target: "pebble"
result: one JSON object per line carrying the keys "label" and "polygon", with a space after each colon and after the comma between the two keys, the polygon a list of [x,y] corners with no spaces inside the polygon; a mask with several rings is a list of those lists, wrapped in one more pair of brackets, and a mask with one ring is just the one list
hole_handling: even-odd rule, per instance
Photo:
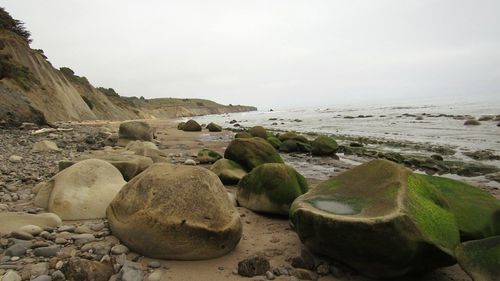
{"label": "pebble", "polygon": [[18,239],[25,240],[30,240],[34,238],[31,234],[25,231],[18,231],[20,230],[11,232],[11,237]]}
{"label": "pebble", "polygon": [[140,265],[137,263],[126,261],[124,265],[118,274],[118,279],[122,281],[142,281],[144,278],[144,273],[141,269]]}
{"label": "pebble", "polygon": [[74,232],[76,228],[75,226],[71,225],[63,225],[58,228],[59,233],[60,232]]}
{"label": "pebble", "polygon": [[30,272],[33,276],[46,275],[48,274],[49,266],[50,265],[46,262],[40,262],[42,263],[38,263],[31,265]]}
{"label": "pebble", "polygon": [[129,250],[125,245],[119,244],[120,245],[116,245],[111,248],[111,253],[115,255],[119,255],[128,253],[129,251]]}
{"label": "pebble", "polygon": [[196,162],[192,159],[186,159],[184,163],[186,165],[195,166],[196,164]]}
{"label": "pebble", "polygon": [[159,268],[161,265],[162,264],[158,261],[154,260],[152,262],[151,260],[148,264],[148,267],[155,268]]}
{"label": "pebble", "polygon": [[1,280],[4,281],[22,281],[22,279],[20,275],[15,271],[11,270],[8,270],[6,274],[3,276]]}
{"label": "pebble", "polygon": [[159,281],[161,280],[163,275],[163,271],[161,270],[156,270],[147,276],[146,281]]}
{"label": "pebble", "polygon": [[31,280],[32,281],[52,281],[52,277],[48,275],[41,275]]}
{"label": "pebble", "polygon": [[262,256],[255,256],[243,260],[238,263],[238,274],[242,276],[251,277],[259,275],[264,275],[270,268],[270,264],[268,260],[264,257]]}
{"label": "pebble", "polygon": [[275,275],[270,271],[267,271],[266,274],[265,273],[267,279],[269,280],[273,280],[275,279]]}
{"label": "pebble", "polygon": [[51,246],[47,247],[42,247],[34,249],[33,253],[34,253],[35,256],[52,257],[56,256],[59,251],[60,251],[60,247],[58,246]]}
{"label": "pebble", "polygon": [[82,226],[80,226],[76,228],[74,232],[80,234],[85,234],[92,233],[92,231],[88,226],[84,225]]}
{"label": "pebble", "polygon": [[34,225],[26,225],[18,229],[18,231],[26,232],[34,236],[36,236],[40,234],[43,230],[41,227]]}
{"label": "pebble", "polygon": [[14,244],[6,250],[4,254],[7,256],[22,256],[26,254],[27,248],[24,246],[20,244]]}
{"label": "pebble", "polygon": [[13,163],[17,163],[21,162],[23,158],[20,156],[16,155],[12,155],[9,157],[9,161]]}
{"label": "pebble", "polygon": [[102,231],[100,230],[104,229],[105,225],[102,221],[101,223],[94,224],[89,228],[92,230],[97,232],[98,231]]}
{"label": "pebble", "polygon": [[64,273],[63,273],[59,270],[57,270],[52,273],[52,280],[55,281],[62,281],[66,280]]}
{"label": "pebble", "polygon": [[57,244],[66,244],[68,242],[67,239],[61,237],[58,237],[53,241]]}

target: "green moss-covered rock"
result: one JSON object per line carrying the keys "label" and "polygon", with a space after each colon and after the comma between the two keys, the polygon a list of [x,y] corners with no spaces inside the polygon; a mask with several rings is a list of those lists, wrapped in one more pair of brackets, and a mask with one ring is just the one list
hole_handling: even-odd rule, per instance
{"label": "green moss-covered rock", "polygon": [[279,149],[279,148],[282,143],[278,138],[273,136],[269,136],[267,139],[267,140],[275,149]]}
{"label": "green moss-covered rock", "polygon": [[255,126],[251,128],[250,128],[249,132],[251,136],[255,137],[264,138],[262,139],[267,139],[268,136],[267,131],[264,127],[260,126]]}
{"label": "green moss-covered rock", "polygon": [[461,267],[472,277],[474,281],[496,281],[500,280],[500,236],[494,236],[486,239],[470,241],[462,244],[456,249],[456,257]]}
{"label": "green moss-covered rock", "polygon": [[179,130],[183,130],[184,125],[185,127],[186,122],[180,122],[179,124],[178,122],[177,129]]}
{"label": "green moss-covered rock", "polygon": [[197,157],[198,161],[202,164],[211,163],[213,163],[222,158],[224,158],[220,154],[212,150],[208,149],[203,149],[198,152]]}
{"label": "green moss-covered rock", "polygon": [[290,139],[286,139],[288,140],[283,141],[280,146],[279,149],[280,152],[290,153],[292,152],[296,152],[299,150],[298,143],[297,141]]}
{"label": "green moss-covered rock", "polygon": [[201,125],[197,122],[196,121],[191,119],[192,120],[187,121],[185,125],[183,126],[182,130],[185,131],[191,131],[189,132],[197,131],[201,131],[202,129]]}
{"label": "green moss-covered rock", "polygon": [[211,166],[210,170],[217,175],[224,184],[229,185],[233,185],[238,183],[247,173],[239,164],[231,160],[227,159],[220,159]]}
{"label": "green moss-covered rock", "polygon": [[298,136],[296,135],[298,134],[291,132],[284,132],[286,133],[279,134],[278,138],[279,138],[280,141],[284,142],[284,141],[293,139]]}
{"label": "green moss-covered rock", "polygon": [[312,251],[332,258],[348,265],[363,274],[375,278],[392,278],[415,272],[423,272],[454,264],[453,250],[459,243],[459,230],[453,214],[447,209],[445,199],[441,197],[436,187],[419,177],[415,177],[409,170],[392,162],[384,160],[374,160],[350,170],[322,183],[316,188],[297,198],[291,206],[290,215],[291,222],[304,245]]}
{"label": "green moss-covered rock", "polygon": [[278,153],[266,140],[259,138],[237,138],[232,141],[227,148],[224,155],[224,158],[232,160],[239,164],[248,171],[250,171],[256,167],[262,164],[267,163],[283,163],[282,159]]}
{"label": "green moss-covered rock", "polygon": [[210,123],[205,127],[211,132],[220,132],[222,131],[222,127],[221,126],[216,124],[212,122]]}
{"label": "green moss-covered rock", "polygon": [[327,136],[319,136],[311,143],[312,149],[312,154],[316,156],[328,156],[333,154],[337,151],[338,147],[337,143],[334,139]]}
{"label": "green moss-covered rock", "polygon": [[309,144],[309,141],[305,136],[301,135],[298,135],[292,139],[302,143]]}
{"label": "green moss-covered rock", "polygon": [[288,215],[290,205],[296,198],[309,190],[305,178],[288,165],[279,163],[267,163],[259,166],[253,170],[240,181],[237,195],[237,199],[240,205],[257,212],[277,214],[284,215]]}
{"label": "green moss-covered rock", "polygon": [[246,132],[239,132],[237,133],[236,133],[234,137],[235,139],[238,138],[252,138],[252,135],[250,133]]}

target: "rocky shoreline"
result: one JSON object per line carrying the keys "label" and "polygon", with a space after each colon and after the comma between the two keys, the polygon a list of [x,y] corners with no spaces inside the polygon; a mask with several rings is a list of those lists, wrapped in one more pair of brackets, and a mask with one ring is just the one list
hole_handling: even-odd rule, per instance
{"label": "rocky shoreline", "polygon": [[[19,280],[139,280],[239,280],[248,276],[258,280],[368,280],[344,265],[327,258],[313,255],[305,249],[285,218],[253,212],[239,205],[236,209],[242,224],[241,240],[234,250],[219,258],[200,261],[185,261],[156,259],[134,252],[115,236],[107,219],[95,219],[57,222],[58,219],[44,220],[45,225],[35,226],[31,223],[20,226],[19,219],[2,220],[0,251],[0,274],[2,281]],[[17,129],[2,129],[0,144],[0,215],[18,211],[29,220],[40,223],[40,218],[35,219],[29,216],[44,214],[46,210],[36,205],[37,189],[59,173],[59,161],[69,161],[90,155],[124,150],[114,147],[119,123],[102,123],[78,124],[64,123],[58,124],[58,129],[40,130],[34,127],[23,130]],[[157,162],[171,163],[187,167],[194,165],[210,168],[213,161],[200,161],[198,152],[205,148],[223,155],[234,133],[230,131],[214,132],[186,132],[177,130],[177,125],[169,121],[149,121],[156,130],[156,138],[152,140],[159,153],[145,148],[129,148],[133,155],[143,154]],[[296,152],[281,154],[284,160],[305,176],[310,189],[321,181],[373,158],[365,153],[350,153],[345,150],[338,159],[334,157],[318,157]],[[401,280],[472,280],[456,265],[451,267],[439,269],[424,276],[408,276]],[[41,152],[34,152],[33,148],[36,143],[47,140],[56,143],[57,149],[48,148]],[[494,186],[479,185],[499,199],[500,195]],[[234,196],[238,189],[235,185],[227,185],[223,188]],[[356,146],[344,146],[354,150]]]}

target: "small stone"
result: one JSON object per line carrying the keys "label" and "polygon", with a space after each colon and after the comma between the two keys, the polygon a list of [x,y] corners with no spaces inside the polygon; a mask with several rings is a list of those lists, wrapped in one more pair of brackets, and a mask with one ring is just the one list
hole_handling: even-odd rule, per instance
{"label": "small stone", "polygon": [[10,258],[10,261],[18,261],[20,258],[21,257],[15,256],[14,256]]}
{"label": "small stone", "polygon": [[63,225],[58,228],[58,232],[74,232],[76,228],[74,225]]}
{"label": "small stone", "polygon": [[13,163],[17,163],[21,162],[23,158],[20,156],[16,155],[12,155],[9,157],[9,161]]}
{"label": "small stone", "polygon": [[151,260],[148,264],[148,267],[155,268],[159,268],[161,265],[162,264],[158,261],[154,260],[152,262]]}
{"label": "small stone", "polygon": [[291,265],[295,268],[300,268],[304,269],[313,270],[315,267],[314,257],[307,251],[306,250],[302,250],[301,252],[301,256],[294,257],[292,260]]}
{"label": "small stone", "polygon": [[144,278],[144,273],[141,269],[140,265],[137,263],[126,261],[124,265],[118,274],[118,280],[127,281],[142,281]]}
{"label": "small stone", "polygon": [[91,230],[96,231],[102,231],[100,230],[104,229],[105,225],[102,221],[101,223],[93,224],[90,228]]}
{"label": "small stone", "polygon": [[111,248],[111,253],[115,255],[119,255],[128,253],[129,251],[129,250],[125,245],[119,244],[120,245],[116,245]]}
{"label": "small stone", "polygon": [[44,230],[40,227],[35,225],[26,225],[20,228],[19,227],[19,231],[26,232],[34,236],[38,235]]}
{"label": "small stone", "polygon": [[92,233],[92,231],[88,226],[84,225],[82,226],[80,226],[76,228],[74,232],[80,234],[87,234]]}
{"label": "small stone", "polygon": [[60,237],[58,237],[53,241],[57,244],[64,244],[68,243],[68,240],[64,238]]}
{"label": "small stone", "polygon": [[34,249],[33,253],[34,253],[35,256],[49,257],[53,257],[57,255],[57,254],[60,250],[59,246],[51,246],[47,247],[42,247]]}
{"label": "small stone", "polygon": [[49,270],[49,264],[46,262],[43,262],[39,263],[31,265],[30,270],[30,272],[32,276],[47,275]]}
{"label": "small stone", "polygon": [[52,273],[52,280],[55,281],[62,281],[66,280],[66,278],[63,272],[62,274],[62,271],[58,270],[57,270]]}
{"label": "small stone", "polygon": [[148,281],[159,281],[161,280],[163,275],[163,271],[161,270],[155,270],[151,274],[150,273],[146,279]]}
{"label": "small stone", "polygon": [[292,273],[293,275],[299,279],[304,280],[318,280],[318,276],[316,273],[306,269],[300,268],[296,268]]}
{"label": "small stone", "polygon": [[11,237],[18,239],[25,240],[30,240],[34,238],[30,233],[23,231],[18,231],[20,230],[11,232]]}
{"label": "small stone", "polygon": [[26,254],[27,248],[24,246],[20,244],[14,244],[6,250],[4,254],[7,256],[22,256]]}
{"label": "small stone", "polygon": [[242,276],[251,277],[259,275],[264,275],[270,268],[270,264],[268,260],[264,257],[260,256],[256,256],[254,257],[248,258],[239,262],[238,265],[238,274]]}
{"label": "small stone", "polygon": [[12,270],[8,270],[6,274],[1,278],[1,281],[22,281],[22,279],[20,275],[16,271]]}
{"label": "small stone", "polygon": [[316,272],[320,275],[328,275],[330,273],[330,269],[328,264],[323,263],[317,266],[319,267],[316,268]]}
{"label": "small stone", "polygon": [[267,279],[269,280],[273,280],[275,279],[275,275],[270,271],[267,271],[265,274]]}
{"label": "small stone", "polygon": [[31,280],[32,281],[52,281],[52,277],[48,275],[41,275]]}
{"label": "small stone", "polygon": [[184,163],[184,165],[186,165],[195,166],[196,164],[196,162],[192,159],[186,159]]}

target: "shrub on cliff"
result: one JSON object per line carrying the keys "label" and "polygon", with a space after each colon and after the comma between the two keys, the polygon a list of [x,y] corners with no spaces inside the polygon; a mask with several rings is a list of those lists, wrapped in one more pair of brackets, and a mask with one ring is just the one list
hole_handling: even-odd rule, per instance
{"label": "shrub on cliff", "polygon": [[31,37],[31,33],[27,30],[26,29],[23,22],[12,18],[11,16],[4,8],[0,7],[0,29],[5,29],[15,33],[24,39],[27,43],[31,43],[32,41]]}

